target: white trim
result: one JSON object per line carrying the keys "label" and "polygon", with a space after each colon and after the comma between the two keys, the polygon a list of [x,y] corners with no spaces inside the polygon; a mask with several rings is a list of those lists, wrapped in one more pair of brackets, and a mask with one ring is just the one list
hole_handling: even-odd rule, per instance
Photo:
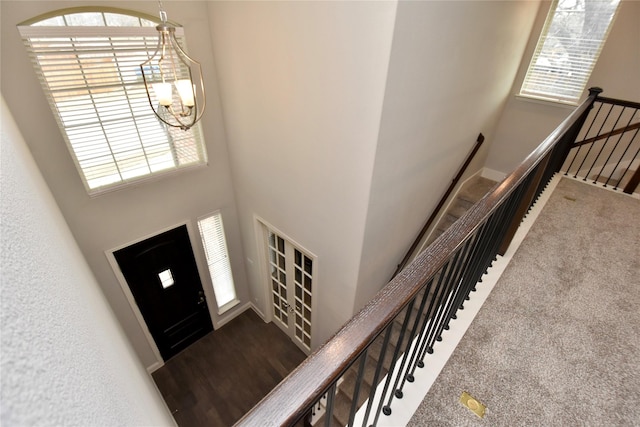
{"label": "white trim", "polygon": [[551,98],[537,97],[536,96],[517,93],[514,98],[524,101],[533,103],[561,108],[566,109],[573,110],[579,105],[579,101],[572,102],[568,101],[564,101]]}
{"label": "white trim", "polygon": [[[165,232],[185,225],[187,229],[192,250],[195,248],[191,237],[193,233],[191,222],[187,220],[164,228],[133,240],[129,242],[105,251],[105,255],[123,292],[138,323],[157,361],[146,367],[147,371],[152,370],[154,371],[164,365],[164,360],[161,355],[157,345],[149,330],[145,320],[138,306],[126,280],[123,275],[113,253],[117,251]],[[200,264],[194,250],[194,256],[201,283],[204,283],[202,277]],[[213,317],[208,295],[206,301],[209,314],[213,325]],[[203,291],[208,291],[203,285]]]}
{"label": "white trim", "polygon": [[246,304],[250,304],[251,307],[257,315],[258,314],[265,323],[269,323],[266,319],[266,317],[264,313],[252,302],[250,302]]}
{"label": "white trim", "polygon": [[150,375],[152,374],[157,370],[163,366],[164,366],[164,363],[156,362],[151,365],[145,368]]}
{"label": "white trim", "polygon": [[[226,241],[226,231],[224,228],[224,221],[221,208],[210,213],[200,216],[196,220],[196,228],[198,232],[199,249],[201,249],[204,256],[203,259],[207,274],[208,283],[213,291],[213,295],[218,316],[220,316],[236,307],[241,302],[237,294],[237,290],[233,276],[233,271],[231,259]],[[233,287],[234,299],[221,306],[218,305],[212,274],[204,245],[202,232],[200,228],[200,222],[217,215],[219,217],[221,226],[222,236],[224,240],[224,248],[226,252],[228,266],[231,277],[231,283]]]}
{"label": "white trim", "polygon": [[266,261],[267,257],[266,246],[267,239],[264,225],[266,222],[262,218],[255,214],[254,215],[254,230],[257,248],[259,275],[259,281],[262,285],[262,295],[263,305],[265,309],[265,313],[260,312],[266,323],[272,322],[273,318],[273,313],[271,307],[271,302],[270,285],[267,279],[266,280],[268,268]]}
{"label": "white trim", "polygon": [[564,178],[573,180],[578,181],[581,183],[589,185],[618,194],[626,196],[635,198],[636,199],[640,199],[640,192],[635,192],[631,194],[625,193],[623,191],[619,186],[617,190],[614,189],[612,185],[607,185],[605,188],[602,182],[594,182],[590,179],[584,180],[581,176],[575,177],[571,174],[565,176],[562,170],[559,174]]}
{"label": "white trim", "polygon": [[[123,245],[123,246],[110,250],[105,251],[105,254],[110,265],[122,290],[139,325],[143,332],[148,344],[157,360],[150,365],[146,367],[147,371],[153,371],[164,365],[164,361],[143,317],[123,274],[122,273],[113,253],[129,245]],[[136,243],[135,241],[130,244]]]}
{"label": "white trim", "polygon": [[169,177],[172,175],[188,172],[195,169],[209,167],[208,159],[202,163],[187,165],[177,169],[172,169],[164,171],[160,171],[150,175],[144,175],[128,181],[121,182],[107,186],[98,187],[90,190],[84,181],[87,193],[90,198],[94,198],[105,194],[122,190],[134,188],[140,185],[164,179]]}
{"label": "white trim", "polygon": [[[18,30],[23,37],[45,37],[49,36],[68,37],[87,37],[98,36],[103,37],[107,36],[118,37],[159,37],[159,31],[154,27],[140,27],[124,26],[122,27],[108,26],[50,26],[19,25]],[[175,27],[175,32],[176,36],[184,36],[184,27]]]}
{"label": "white trim", "polygon": [[267,322],[273,322],[273,316],[270,275],[266,261],[267,257],[266,247],[268,237],[266,233],[270,230],[277,234],[306,255],[313,260],[312,274],[311,309],[311,323],[310,350],[306,349],[299,345],[294,336],[290,336],[291,340],[307,355],[314,350],[314,337],[317,336],[316,327],[318,313],[316,313],[317,309],[318,271],[318,256],[280,230],[256,214],[254,214],[254,222],[256,229],[256,238],[258,247],[260,274],[260,281],[262,282],[265,305],[268,309],[268,315],[264,317]]}
{"label": "white trim", "polygon": [[218,310],[217,314],[220,316],[226,313],[234,308],[242,302],[237,298],[235,298],[235,299],[218,308]]}
{"label": "white trim", "polygon": [[237,309],[233,314],[228,316],[223,319],[220,319],[217,325],[216,330],[220,328],[226,324],[230,322],[243,313],[248,309],[251,308],[251,304],[252,303],[248,302],[241,306],[237,308]]}

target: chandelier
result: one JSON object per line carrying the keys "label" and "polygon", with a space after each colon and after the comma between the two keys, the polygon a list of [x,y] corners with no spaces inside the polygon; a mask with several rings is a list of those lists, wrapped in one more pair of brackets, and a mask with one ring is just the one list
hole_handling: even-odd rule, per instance
{"label": "chandelier", "polygon": [[148,100],[156,116],[167,125],[185,130],[189,129],[201,118],[205,108],[206,102],[203,79],[200,63],[190,58],[177,41],[175,33],[175,27],[167,22],[167,15],[159,1],[161,23],[156,28],[159,34],[158,43],[156,50],[149,59],[140,65]]}

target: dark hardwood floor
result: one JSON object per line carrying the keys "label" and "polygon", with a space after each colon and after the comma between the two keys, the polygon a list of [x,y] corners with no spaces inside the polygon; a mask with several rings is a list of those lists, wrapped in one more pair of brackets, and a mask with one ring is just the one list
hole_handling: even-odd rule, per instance
{"label": "dark hardwood floor", "polygon": [[291,371],[305,359],[305,354],[273,323],[266,323],[251,308],[219,329],[210,333],[171,359],[161,368],[154,372],[152,376],[179,426],[231,426],[258,402]]}

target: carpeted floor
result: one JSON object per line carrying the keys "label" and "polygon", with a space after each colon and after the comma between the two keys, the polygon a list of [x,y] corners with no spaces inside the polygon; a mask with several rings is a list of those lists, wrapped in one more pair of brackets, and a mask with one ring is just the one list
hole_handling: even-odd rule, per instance
{"label": "carpeted floor", "polygon": [[[452,356],[408,425],[414,426],[640,426],[640,200],[563,178]],[[482,420],[458,402],[464,390],[488,407]]]}

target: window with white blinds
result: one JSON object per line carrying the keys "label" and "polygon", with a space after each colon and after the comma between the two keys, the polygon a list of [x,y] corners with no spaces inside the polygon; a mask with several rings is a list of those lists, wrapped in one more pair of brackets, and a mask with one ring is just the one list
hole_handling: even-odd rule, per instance
{"label": "window with white blinds", "polygon": [[554,0],[552,4],[521,89],[520,95],[560,102],[575,104],[581,97],[613,22],[620,0]]}
{"label": "window with white blinds", "polygon": [[[206,163],[206,154],[199,124],[187,131],[169,127],[160,122],[149,105],[140,66],[156,49],[158,37],[154,22],[134,16],[93,11],[55,16],[27,25],[18,26],[48,100],[89,194],[94,194],[154,175],[182,168]],[[182,28],[176,27],[179,40],[184,41]]]}
{"label": "window with white blinds", "polygon": [[225,237],[222,219],[220,212],[216,212],[210,216],[198,220],[198,225],[212,282],[217,305],[220,314],[239,303],[237,299]]}

